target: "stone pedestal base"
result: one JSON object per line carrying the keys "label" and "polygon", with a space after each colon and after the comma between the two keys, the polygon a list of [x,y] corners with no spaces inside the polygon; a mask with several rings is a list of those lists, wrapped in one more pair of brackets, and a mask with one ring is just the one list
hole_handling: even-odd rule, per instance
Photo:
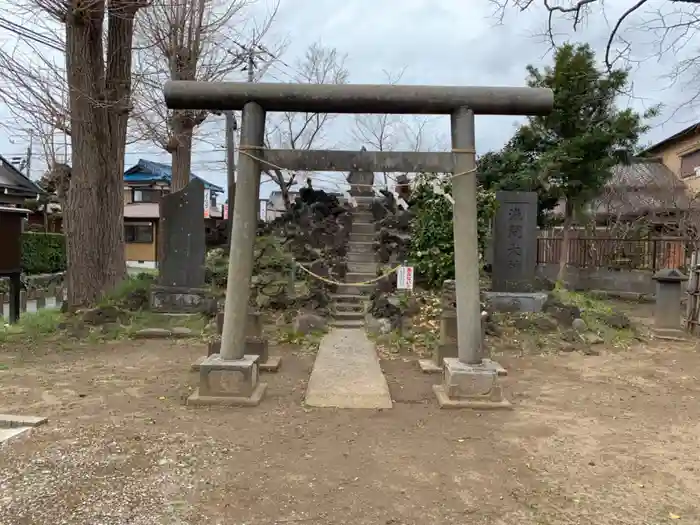
{"label": "stone pedestal base", "polygon": [[[280,356],[270,356],[268,340],[266,338],[254,337],[247,337],[245,343],[245,355],[258,356],[258,367],[261,372],[277,372],[281,365],[282,360]],[[190,368],[194,371],[199,371],[201,363],[205,361],[207,357],[219,353],[221,345],[221,341],[212,341],[208,343],[208,356],[199,358]]]}
{"label": "stone pedestal base", "polygon": [[653,331],[654,336],[656,339],[681,342],[688,341],[689,339],[688,333],[683,330],[679,328],[654,328]]}
{"label": "stone pedestal base", "polygon": [[484,410],[489,409],[498,409],[511,408],[512,404],[504,398],[498,381],[499,371],[504,369],[496,363],[490,360],[478,365],[470,365],[463,363],[456,358],[445,358],[443,364],[443,384],[433,386],[440,408],[467,408]]}
{"label": "stone pedestal base", "polygon": [[199,288],[173,287],[157,285],[151,287],[150,305],[152,311],[160,313],[199,313],[211,310],[211,299],[209,290]]}
{"label": "stone pedestal base", "polygon": [[187,405],[204,405],[255,406],[259,404],[268,385],[259,382],[258,357],[247,355],[238,360],[223,360],[219,354],[213,354],[200,363],[199,367],[200,377],[199,387],[187,400]]}

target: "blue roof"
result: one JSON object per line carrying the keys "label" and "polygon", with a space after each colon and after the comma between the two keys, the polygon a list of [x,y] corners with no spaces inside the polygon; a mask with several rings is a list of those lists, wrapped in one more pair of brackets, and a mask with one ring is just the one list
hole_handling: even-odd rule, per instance
{"label": "blue roof", "polygon": [[[140,159],[138,163],[127,170],[124,174],[124,181],[136,183],[141,182],[164,182],[171,183],[172,179],[172,167],[162,163]],[[224,192],[224,189],[201,178],[191,172],[190,179],[196,179],[201,180],[204,184],[205,189],[209,189],[216,192]]]}

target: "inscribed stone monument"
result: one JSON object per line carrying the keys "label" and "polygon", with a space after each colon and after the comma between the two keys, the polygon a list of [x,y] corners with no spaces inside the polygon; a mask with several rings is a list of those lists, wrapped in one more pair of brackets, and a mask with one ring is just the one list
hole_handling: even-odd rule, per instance
{"label": "inscribed stone monument", "polygon": [[183,189],[163,197],[160,204],[160,238],[162,259],[159,263],[159,274],[158,285],[153,288],[151,298],[151,307],[162,312],[192,312],[199,311],[204,307],[205,293],[203,289],[205,276],[205,258],[204,187],[202,180],[194,179]]}
{"label": "inscribed stone monument", "polygon": [[497,209],[494,221],[493,244],[492,287],[493,292],[532,292],[536,268],[537,230],[537,194],[533,192],[514,192],[500,191],[496,193]]}

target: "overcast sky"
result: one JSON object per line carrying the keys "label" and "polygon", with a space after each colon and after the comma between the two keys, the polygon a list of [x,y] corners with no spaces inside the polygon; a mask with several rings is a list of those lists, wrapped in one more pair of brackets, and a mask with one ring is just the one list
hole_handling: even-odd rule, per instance
{"label": "overcast sky", "polygon": [[[401,83],[422,84],[520,86],[524,84],[525,67],[528,63],[541,66],[549,63],[548,45],[536,35],[542,31],[545,18],[543,11],[513,12],[499,26],[490,0],[355,0],[341,2],[337,0],[284,0],[267,41],[273,45],[276,40],[287,39],[290,43],[279,63],[269,69],[268,81],[288,81],[298,60],[310,44],[319,42],[348,56],[346,63],[352,83],[382,83],[386,81],[385,71],[395,74],[405,69]],[[663,57],[661,61],[646,61],[633,73],[634,98],[620,101],[620,105],[631,105],[640,110],[660,101],[668,108],[645,139],[658,141],[697,120],[694,110],[686,108],[671,118],[671,114],[687,97],[688,89],[670,85],[664,77],[680,54],[674,53]],[[223,150],[222,118],[212,117],[206,127],[208,141],[198,145],[193,157],[193,172],[213,182],[225,187],[225,154]],[[481,153],[500,148],[511,136],[518,119],[511,117],[477,117],[477,150]],[[603,16],[597,16],[581,31],[571,36],[572,41],[587,41],[601,51],[616,13],[631,2],[617,0],[616,7],[607,13],[608,24]],[[359,148],[349,130],[353,120],[336,120],[327,132],[325,146]],[[141,158],[169,162],[169,157],[148,143],[130,146],[126,160],[127,168]],[[27,143],[18,133],[11,137],[5,129],[0,134],[0,153],[7,156],[21,154]],[[448,134],[447,119],[436,119],[429,129],[432,143],[443,143]],[[646,39],[630,29],[625,35],[637,45],[638,55],[649,52]],[[261,0],[251,13],[262,18],[269,5]],[[35,177],[40,176],[42,158],[33,158]],[[570,28],[566,23],[558,26],[562,42]],[[268,184],[262,195],[266,195],[274,187]],[[329,176],[324,174],[318,181],[328,181]],[[632,29],[641,18],[630,22]],[[341,182],[344,175],[335,174]]]}

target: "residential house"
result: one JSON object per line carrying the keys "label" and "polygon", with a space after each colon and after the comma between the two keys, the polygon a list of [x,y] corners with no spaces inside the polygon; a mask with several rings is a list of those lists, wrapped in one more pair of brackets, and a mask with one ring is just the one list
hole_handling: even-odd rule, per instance
{"label": "residential house", "polygon": [[38,185],[23,174],[10,162],[0,155],[0,205],[5,206],[22,206],[27,199],[36,199],[38,195],[45,193]]}
{"label": "residential house", "polygon": [[700,191],[700,123],[696,123],[646,149],[643,153],[644,157],[657,159],[676,176],[686,184],[690,193],[694,195]]}
{"label": "residential house", "polygon": [[[598,197],[587,205],[585,225],[581,224],[570,232],[569,263],[575,265],[632,265],[638,268],[684,267],[688,252],[686,242],[688,236],[700,223],[700,206],[692,199],[686,182],[678,177],[658,158],[633,158],[630,163],[614,166],[612,176]],[[538,257],[541,262],[558,262],[561,245],[551,239],[561,237],[560,227],[540,233],[546,242],[540,242]],[[555,215],[562,216],[564,207],[561,202],[554,211]],[[589,219],[593,219],[596,227],[592,228]]]}
{"label": "residential house", "polygon": [[[157,268],[158,225],[160,216],[160,201],[163,196],[170,193],[172,177],[171,165],[140,159],[137,164],[125,171],[124,178],[124,216],[125,244],[127,265],[132,267]],[[205,186],[204,213],[206,228],[215,230],[217,225],[224,217],[224,207],[217,202],[217,197],[224,192],[222,188],[192,174],[191,178],[201,179]]]}
{"label": "residential house", "polygon": [[[24,219],[30,212],[22,206],[26,200],[35,200],[40,195],[45,193],[41,188],[22,173],[4,158],[0,155],[0,247],[0,276],[12,278],[12,302],[19,307],[19,277],[21,269],[21,235],[23,228]],[[15,311],[11,309],[10,322],[15,322],[18,318],[19,308]],[[0,314],[2,314],[4,300],[0,301]]]}
{"label": "residential house", "polygon": [[[271,222],[280,217],[285,213],[286,209],[284,202],[283,195],[279,189],[271,192],[268,198],[264,202],[264,220],[267,222]],[[289,200],[293,203],[298,196],[298,192],[294,191],[289,191]]]}

